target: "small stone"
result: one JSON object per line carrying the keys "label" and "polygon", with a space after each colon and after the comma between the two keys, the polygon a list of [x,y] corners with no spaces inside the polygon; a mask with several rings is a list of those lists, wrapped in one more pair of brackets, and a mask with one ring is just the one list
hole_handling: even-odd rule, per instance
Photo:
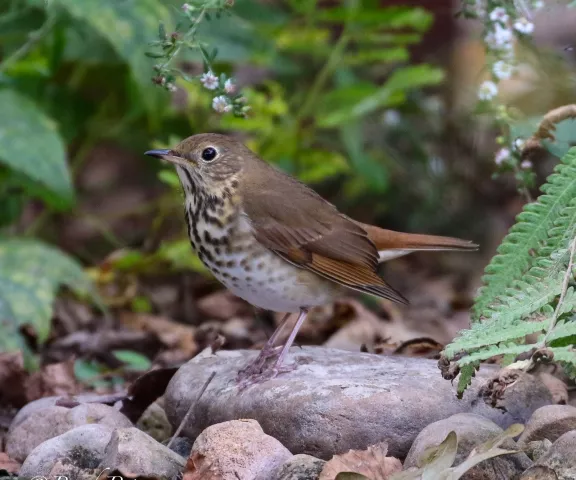
{"label": "small stone", "polygon": [[[70,402],[77,402],[78,404],[87,403],[94,403],[103,398],[103,395],[95,394],[81,394],[83,395],[67,396],[58,396],[44,397],[26,404],[23,408],[20,409],[12,421],[10,427],[11,430],[21,423],[30,415],[35,411],[42,410],[48,407],[56,405],[57,402],[64,400]],[[104,396],[106,399],[109,396]]]}
{"label": "small stone", "polygon": [[520,445],[533,441],[547,439],[553,442],[566,432],[576,429],[576,407],[565,405],[548,405],[538,409],[533,413],[528,422],[524,431],[518,441]]}
{"label": "small stone", "polygon": [[547,452],[552,444],[551,440],[545,439],[542,440],[532,441],[526,443],[522,445],[523,451],[527,454],[529,458],[535,462]]}
{"label": "small stone", "polygon": [[102,469],[81,468],[71,463],[67,459],[63,459],[56,462],[48,476],[49,479],[59,479],[66,480],[64,479],[83,480],[94,480],[99,478],[103,478],[98,475],[102,472]]}
{"label": "small stone", "polygon": [[536,464],[554,469],[559,479],[568,480],[572,480],[576,479],[576,429],[565,433],[554,442],[546,454],[539,458]]}
{"label": "small stone", "polygon": [[58,436],[78,426],[90,424],[100,424],[112,427],[124,427],[133,425],[127,418],[117,410],[104,404],[92,403],[84,403],[72,408],[68,408],[54,405],[32,411],[17,423],[15,427],[11,426],[7,439],[6,451],[13,458],[20,461],[24,461],[33,449],[47,440]]}
{"label": "small stone", "polygon": [[113,429],[105,425],[92,424],[77,427],[63,434],[45,441],[36,447],[25,460],[19,473],[20,477],[48,477],[53,469],[57,462],[67,463],[80,469],[94,469],[98,467],[111,437]]}
{"label": "small stone", "polygon": [[[184,458],[188,458],[190,454],[193,444],[192,440],[186,437],[178,437],[174,439],[169,447],[170,449],[179,455]],[[166,445],[171,441],[168,440],[162,443]]]}
{"label": "small stone", "polygon": [[538,375],[541,380],[546,386],[550,390],[553,400],[554,404],[567,404],[569,400],[569,396],[568,387],[566,383],[559,378],[549,373],[545,372],[538,373]]}
{"label": "small stone", "polygon": [[285,461],[292,457],[291,453],[276,439],[264,433],[257,421],[249,419],[224,422],[210,426],[200,434],[194,443],[191,454],[188,460],[184,480],[201,480],[207,478],[217,478],[221,480],[269,480],[275,477],[280,468]]}
{"label": "small stone", "polygon": [[[536,409],[553,401],[548,390],[535,376],[522,373],[517,382],[506,390],[500,402],[503,409],[491,408],[480,394],[480,388],[497,369],[484,364],[461,401],[456,397],[456,386],[441,378],[436,361],[420,358],[390,357],[318,347],[292,348],[286,364],[295,366],[294,370],[238,392],[236,373],[259,353],[254,351],[219,351],[215,354],[196,357],[181,367],[171,380],[165,395],[165,411],[174,428],[179,426],[190,405],[194,403],[189,420],[181,433],[194,440],[206,428],[215,423],[241,418],[257,419],[265,432],[277,439],[294,454],[303,453],[326,459],[349,450],[361,450],[383,441],[388,443],[390,456],[404,458],[418,433],[429,424],[457,413],[470,412],[485,416],[504,429],[514,423],[524,424]],[[217,373],[198,401],[200,390],[212,372]]]}
{"label": "small stone", "polygon": [[277,476],[277,480],[318,480],[326,461],[317,458],[306,454],[299,454],[293,456],[282,465]]}
{"label": "small stone", "polygon": [[114,431],[109,443],[106,448],[100,466],[104,468],[108,468],[112,471],[118,471],[131,478],[135,478],[139,476],[148,477],[173,478],[183,470],[185,463],[185,459],[137,428],[121,428]]}
{"label": "small stone", "polygon": [[548,467],[537,465],[531,467],[522,474],[519,480],[558,480],[558,477],[554,471],[554,470]]}
{"label": "small stone", "polygon": [[136,424],[136,427],[149,435],[157,441],[162,443],[171,437],[172,433],[172,427],[167,418],[165,411],[157,402],[153,402],[144,412]]}
{"label": "small stone", "polygon": [[[446,437],[450,431],[455,431],[458,439],[458,449],[454,465],[460,464],[475,447],[486,441],[494,438],[504,431],[493,422],[478,415],[464,413],[454,415],[448,418],[430,424],[419,433],[408,454],[404,463],[404,468],[413,467],[422,467],[419,462],[426,449],[439,445]],[[487,480],[504,478],[509,479],[518,479],[521,473],[533,464],[524,452],[509,455],[505,455],[485,460],[471,469],[461,478],[465,480],[479,479]],[[509,439],[502,444],[501,448],[511,450],[517,450],[518,446],[513,440]]]}

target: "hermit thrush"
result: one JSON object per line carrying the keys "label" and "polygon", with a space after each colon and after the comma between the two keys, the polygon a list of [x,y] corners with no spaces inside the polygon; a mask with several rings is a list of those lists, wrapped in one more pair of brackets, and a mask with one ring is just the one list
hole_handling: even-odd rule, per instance
{"label": "hermit thrush", "polygon": [[[254,362],[241,372],[240,378],[252,382],[271,377],[286,369],[282,364],[310,307],[331,303],[346,288],[405,303],[405,299],[376,274],[378,263],[416,251],[475,250],[478,246],[470,242],[453,238],[395,232],[355,221],[343,214],[307,186],[263,161],[240,142],[220,134],[201,134],[188,137],[171,150],[151,150],[145,154],[163,159],[174,164],[185,193],[185,214],[191,243],[200,258],[218,280],[238,296],[259,308],[288,313]],[[275,345],[291,312],[300,312],[287,340],[281,349]],[[272,364],[267,361],[276,356]]]}

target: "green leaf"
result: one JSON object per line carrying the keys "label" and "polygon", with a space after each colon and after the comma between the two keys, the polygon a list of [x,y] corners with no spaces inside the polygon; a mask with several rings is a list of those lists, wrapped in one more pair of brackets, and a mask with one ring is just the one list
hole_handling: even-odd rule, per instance
{"label": "green leaf", "polygon": [[147,370],[151,367],[151,361],[145,356],[137,352],[132,351],[128,350],[115,350],[111,352],[115,357],[126,364],[130,369],[134,370],[138,370],[142,371]]}
{"label": "green leaf", "polygon": [[159,21],[170,24],[170,17],[168,9],[157,0],[110,0],[88,1],[66,0],[53,0],[54,4],[58,4],[65,8],[71,16],[86,23],[107,40],[117,53],[130,67],[134,78],[146,94],[142,99],[151,106],[157,97],[152,88],[151,79],[153,62],[145,56],[149,40],[157,37]]}
{"label": "green leaf", "polygon": [[31,101],[12,90],[2,89],[0,93],[0,103],[2,110],[0,117],[0,161],[16,172],[20,173],[33,180],[42,186],[37,193],[46,201],[56,208],[62,208],[70,206],[73,202],[74,197],[70,175],[66,162],[65,148],[58,131],[56,123],[49,118]]}
{"label": "green leaf", "polygon": [[20,347],[19,328],[29,324],[36,332],[39,343],[47,339],[50,330],[53,300],[59,287],[63,284],[80,295],[89,295],[97,299],[90,282],[79,265],[64,253],[40,242],[26,239],[0,239],[0,320],[3,334],[0,340],[0,351],[13,350]]}
{"label": "green leaf", "polygon": [[476,364],[468,364],[461,367],[457,389],[457,394],[458,398],[462,398],[462,396],[467,387],[472,383],[472,379],[475,375],[477,366]]}
{"label": "green leaf", "polygon": [[381,28],[392,28],[396,29],[405,28],[412,28],[419,31],[424,31],[428,29],[432,22],[433,16],[423,8],[416,7],[394,6],[389,7],[369,8],[362,8],[356,9],[351,12],[349,7],[339,7],[328,9],[321,9],[318,13],[318,18],[324,21],[341,23],[349,19],[350,15],[352,21],[366,25],[376,25]]}
{"label": "green leaf", "polygon": [[345,159],[342,155],[335,152],[324,151],[317,149],[303,151],[298,159],[299,171],[298,177],[305,183],[313,183],[322,181],[328,179],[333,176],[349,171],[349,166]]}
{"label": "green leaf", "polygon": [[175,189],[180,189],[181,187],[179,178],[177,174],[172,167],[169,169],[164,169],[158,172],[158,178],[164,183]]}
{"label": "green leaf", "polygon": [[323,115],[319,115],[318,124],[325,128],[338,126],[356,121],[361,117],[368,115],[381,108],[399,104],[404,100],[407,91],[422,87],[440,83],[444,77],[444,72],[438,68],[423,63],[423,65],[408,66],[394,70],[384,85],[371,94],[364,97],[354,104],[343,107],[335,104],[333,110],[329,111]]}

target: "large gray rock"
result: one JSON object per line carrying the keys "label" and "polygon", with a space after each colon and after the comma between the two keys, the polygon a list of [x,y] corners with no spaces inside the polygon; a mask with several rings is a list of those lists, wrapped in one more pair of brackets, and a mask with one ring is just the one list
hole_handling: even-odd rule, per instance
{"label": "large gray rock", "polygon": [[[458,441],[458,449],[454,465],[460,464],[476,446],[501,434],[503,430],[489,419],[473,414],[462,413],[454,415],[448,418],[430,424],[419,433],[410,450],[404,463],[404,468],[421,467],[419,461],[427,449],[439,445],[451,431],[455,431]],[[493,458],[480,463],[467,472],[461,479],[466,480],[496,480],[502,478],[509,480],[518,479],[524,470],[532,466],[532,461],[523,453],[517,453]],[[510,439],[504,442],[501,448],[509,450],[518,450],[517,443]]]}
{"label": "large gray rock", "polygon": [[42,408],[30,410],[27,415],[15,419],[8,434],[6,449],[9,456],[19,461],[24,461],[33,449],[47,440],[58,436],[78,426],[89,424],[100,424],[112,427],[125,427],[132,426],[130,420],[117,410],[104,404],[92,403],[85,403],[72,408],[61,407],[53,404]]}
{"label": "large gray rock", "polygon": [[193,446],[187,465],[185,479],[190,480],[203,480],[207,478],[212,478],[222,480],[268,480],[273,479],[284,462],[293,456],[279,441],[263,432],[257,421],[249,419],[243,419],[220,423],[209,427],[199,435]]}
{"label": "large gray rock", "polygon": [[553,443],[548,452],[538,459],[536,465],[548,467],[554,470],[560,480],[576,480],[576,429],[562,435]]}
{"label": "large gray rock", "polygon": [[118,471],[128,478],[144,477],[165,478],[170,479],[177,476],[185,467],[185,459],[167,447],[161,444],[139,429],[133,428],[121,428],[114,431],[109,443],[106,447],[100,466],[102,468],[108,468],[112,471]]}
{"label": "large gray rock", "polygon": [[[441,378],[436,361],[416,358],[390,357],[315,347],[293,348],[287,362],[296,364],[295,370],[262,383],[251,386],[240,392],[235,379],[238,371],[258,354],[254,351],[220,351],[213,355],[200,355],[181,367],[170,382],[165,395],[165,410],[174,428],[179,425],[192,402],[196,403],[182,434],[194,439],[209,425],[233,419],[250,418],[257,419],[264,431],[278,439],[294,454],[303,453],[326,459],[350,449],[361,449],[386,440],[389,445],[389,456],[404,457],[418,433],[429,424],[460,412],[472,412],[485,416],[504,428],[514,423],[525,423],[535,409],[552,402],[550,393],[537,378],[525,374],[505,392],[502,404],[506,411],[490,408],[479,395],[479,387],[485,382],[486,374],[493,374],[496,370],[488,368],[478,375],[462,400],[457,400],[455,386]],[[200,390],[212,372],[217,373],[198,402]]]}
{"label": "large gray rock", "polygon": [[110,426],[94,424],[92,425],[84,425],[73,429],[59,436],[50,439],[37,446],[26,459],[20,471],[20,477],[48,477],[57,463],[61,463],[73,466],[80,470],[97,469],[104,454],[105,449],[110,440],[113,430]]}
{"label": "large gray rock", "polygon": [[535,411],[529,420],[524,431],[518,440],[520,444],[547,439],[553,442],[557,440],[563,434],[571,430],[576,430],[576,407],[565,405],[547,405]]}

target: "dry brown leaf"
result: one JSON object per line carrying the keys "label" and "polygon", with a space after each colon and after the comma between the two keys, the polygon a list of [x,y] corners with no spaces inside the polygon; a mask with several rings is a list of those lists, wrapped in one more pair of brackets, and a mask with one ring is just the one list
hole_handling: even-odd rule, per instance
{"label": "dry brown leaf", "polygon": [[252,307],[242,300],[226,290],[219,290],[215,292],[205,296],[198,300],[197,304],[198,308],[202,314],[212,319],[225,320],[235,317],[252,317],[254,313],[253,307]]}
{"label": "dry brown leaf", "polygon": [[342,472],[353,472],[362,474],[368,477],[372,480],[387,480],[394,473],[402,471],[402,465],[399,459],[386,456],[388,446],[386,442],[382,442],[371,446],[364,450],[350,450],[344,454],[336,455],[326,463],[320,475],[319,480],[334,480],[337,475]]}
{"label": "dry brown leaf", "polygon": [[21,464],[11,458],[4,452],[0,452],[0,471],[4,470],[10,474],[16,474],[20,471]]}
{"label": "dry brown leaf", "polygon": [[74,395],[80,392],[80,386],[77,381],[74,371],[74,359],[72,358],[64,362],[46,365],[41,370],[30,375],[26,382],[26,388],[27,396],[30,400],[50,396],[63,396]]}
{"label": "dry brown leaf", "polygon": [[206,457],[196,452],[194,452],[188,457],[182,480],[221,480],[222,477],[216,466],[214,466],[206,460]]}
{"label": "dry brown leaf", "polygon": [[151,403],[163,395],[169,382],[177,371],[175,366],[170,368],[161,368],[149,371],[140,376],[129,388],[128,395],[123,401],[122,407],[120,411],[132,421],[136,422]]}
{"label": "dry brown leaf", "polygon": [[199,349],[196,339],[196,331],[195,327],[182,324],[165,317],[155,315],[129,312],[125,312],[120,315],[121,323],[129,329],[144,332],[155,334],[165,346],[172,350],[179,350],[182,357],[191,358],[198,353]]}
{"label": "dry brown leaf", "polygon": [[0,402],[5,404],[12,405],[16,407],[22,407],[29,401],[26,390],[25,385],[28,374],[24,368],[24,364],[23,357],[21,352],[11,352],[7,353],[0,353],[0,385],[9,385],[11,388],[2,388],[0,392]]}

